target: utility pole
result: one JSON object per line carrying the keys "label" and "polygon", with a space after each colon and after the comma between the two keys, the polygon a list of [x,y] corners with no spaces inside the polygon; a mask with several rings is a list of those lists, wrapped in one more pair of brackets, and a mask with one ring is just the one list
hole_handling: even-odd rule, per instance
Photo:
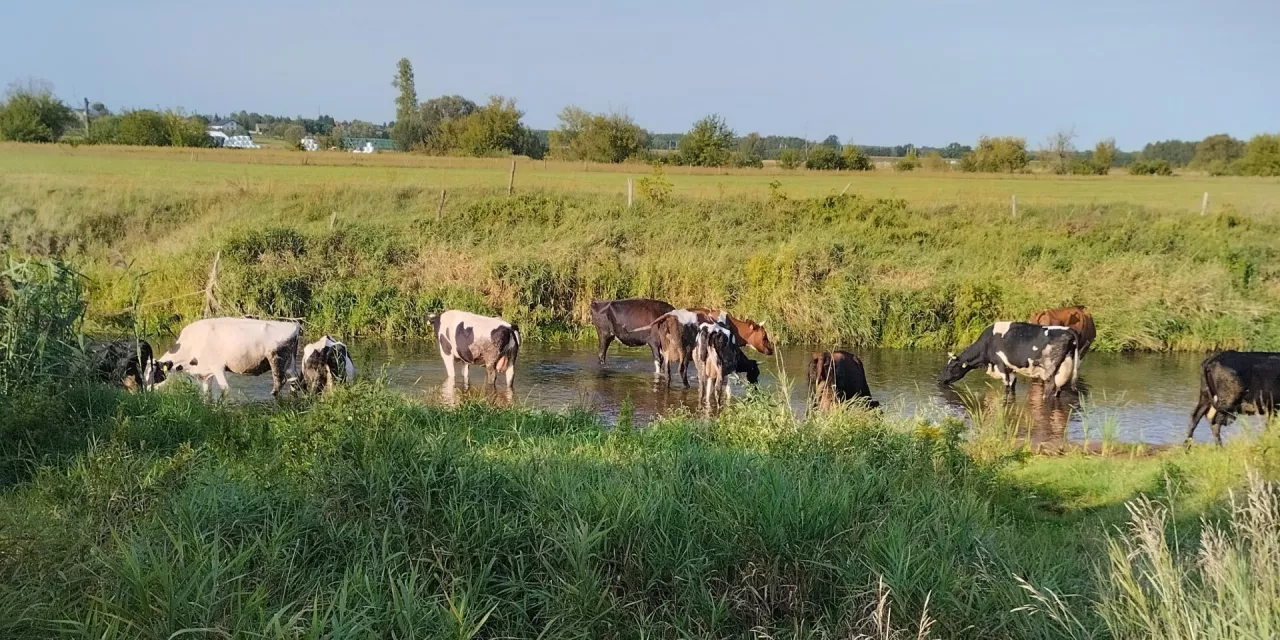
{"label": "utility pole", "polygon": [[87,97],[84,100],[84,133],[86,140],[90,134],[89,105],[89,101]]}

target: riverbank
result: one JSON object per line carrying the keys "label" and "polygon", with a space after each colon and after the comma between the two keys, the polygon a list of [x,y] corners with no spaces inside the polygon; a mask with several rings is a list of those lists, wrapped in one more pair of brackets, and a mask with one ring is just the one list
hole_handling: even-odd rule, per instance
{"label": "riverbank", "polygon": [[861,633],[948,638],[1080,638],[1079,631],[1019,608],[1035,603],[1018,581],[1067,597],[1063,609],[1092,637],[1108,637],[1106,613],[1119,607],[1096,572],[1107,553],[1106,536],[1128,519],[1122,502],[1146,494],[1176,507],[1179,539],[1193,547],[1202,514],[1216,519],[1225,490],[1243,485],[1246,465],[1276,477],[1274,438],[1140,456],[1027,458],[997,438],[960,439],[960,422],[891,423],[859,410],[797,421],[788,409],[763,396],[745,400],[717,420],[665,419],[644,430],[604,429],[592,414],[535,412],[470,402],[454,409],[412,403],[376,385],[363,383],[316,402],[218,407],[201,404],[193,389],[137,396],[92,387],[0,397],[6,421],[0,433],[0,634],[9,637],[164,637],[187,628],[229,636],[378,635],[393,629],[402,637],[665,637],[679,632],[716,638],[758,632],[816,638]]}

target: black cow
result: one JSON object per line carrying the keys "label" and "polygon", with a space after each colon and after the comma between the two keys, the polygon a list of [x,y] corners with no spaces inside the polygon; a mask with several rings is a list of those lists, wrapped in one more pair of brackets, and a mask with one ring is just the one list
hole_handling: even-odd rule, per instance
{"label": "black cow", "polygon": [[808,384],[812,398],[817,406],[822,409],[828,409],[834,404],[846,402],[858,398],[865,399],[869,407],[875,408],[880,405],[872,398],[862,362],[856,355],[845,351],[826,352],[812,354],[807,373]]}
{"label": "black cow", "polygon": [[87,350],[97,377],[102,382],[122,386],[130,390],[147,389],[164,380],[164,373],[156,366],[151,345],[145,340],[126,339],[111,341],[98,341],[90,343]]}
{"label": "black cow", "polygon": [[1074,385],[1077,377],[1079,362],[1079,336],[1074,330],[1064,327],[1051,327],[1019,322],[997,322],[984,330],[976,342],[969,346],[959,356],[951,355],[938,381],[946,386],[959,380],[975,368],[988,368],[988,374],[1003,380],[1007,393],[1014,393],[1017,373],[1045,382],[1044,397],[1056,396],[1067,383]]}
{"label": "black cow", "polygon": [[596,329],[599,341],[598,360],[600,364],[605,364],[607,351],[612,341],[616,338],[625,346],[634,347],[650,345],[653,352],[656,370],[661,359],[658,347],[651,344],[649,327],[662,315],[673,310],[673,306],[666,302],[652,299],[632,298],[617,300],[600,300],[592,301],[590,306],[592,322]]}
{"label": "black cow", "polygon": [[1207,417],[1217,444],[1222,445],[1220,428],[1234,420],[1236,413],[1274,415],[1280,393],[1280,353],[1225,351],[1203,360],[1199,402],[1192,413],[1186,439],[1189,444],[1201,418]]}

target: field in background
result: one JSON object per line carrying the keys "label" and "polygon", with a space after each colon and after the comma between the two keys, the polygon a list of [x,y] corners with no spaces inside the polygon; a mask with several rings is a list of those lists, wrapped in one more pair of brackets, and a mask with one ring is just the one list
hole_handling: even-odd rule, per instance
{"label": "field in background", "polygon": [[[144,147],[78,147],[0,143],[0,173],[6,181],[63,179],[68,183],[81,184],[88,175],[114,187],[179,186],[184,189],[225,187],[229,183],[295,188],[336,185],[500,190],[507,186],[510,158],[433,157],[396,153],[366,155],[336,152],[307,153],[278,149],[183,149]],[[1280,212],[1280,180],[1194,176],[1163,178],[1130,176],[1118,170],[1106,177],[984,174],[875,171],[870,173],[786,171],[771,166],[764,169],[723,169],[663,167],[676,195],[703,198],[732,197],[768,198],[770,182],[777,180],[788,197],[818,197],[839,193],[848,185],[848,192],[874,198],[900,198],[917,205],[982,205],[1008,212],[1011,195],[1026,205],[1062,205],[1131,204],[1177,211],[1199,211],[1203,193],[1209,191],[1211,211],[1227,207],[1259,214]],[[516,189],[551,189],[625,197],[626,179],[649,176],[653,169],[646,165],[609,165],[529,160],[517,159]]]}

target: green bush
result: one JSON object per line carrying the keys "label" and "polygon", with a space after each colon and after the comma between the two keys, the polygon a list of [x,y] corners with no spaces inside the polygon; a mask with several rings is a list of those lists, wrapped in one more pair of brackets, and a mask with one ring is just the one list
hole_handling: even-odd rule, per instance
{"label": "green bush", "polygon": [[828,146],[824,145],[819,145],[809,149],[809,155],[805,163],[806,168],[812,170],[837,170],[842,168],[842,161],[840,156],[835,150]]}
{"label": "green bush", "polygon": [[728,165],[737,168],[763,168],[763,159],[759,156],[736,150],[730,152]]}
{"label": "green bush", "polygon": [[873,171],[875,167],[869,156],[858,147],[852,144],[846,144],[843,149],[842,164],[844,169],[856,171]]}
{"label": "green bush", "polygon": [[931,151],[923,157],[922,164],[923,168],[929,171],[938,172],[949,171],[952,165],[937,151]]}
{"label": "green bush", "polygon": [[20,388],[78,381],[83,370],[79,365],[79,325],[85,310],[85,304],[80,276],[60,261],[16,260],[8,257],[6,271],[0,275],[0,394],[10,393]]}
{"label": "green bush", "polygon": [[985,137],[980,138],[977,148],[972,152],[962,156],[960,168],[965,171],[988,172],[1018,172],[1024,170],[1030,161],[1026,148],[1025,139],[1016,137]]}
{"label": "green bush", "polygon": [[1169,163],[1164,159],[1146,160],[1141,159],[1134,162],[1129,166],[1129,170],[1132,175],[1142,175],[1173,176],[1173,171]]}
{"label": "green bush", "polygon": [[801,161],[800,154],[794,149],[787,148],[780,151],[777,157],[777,163],[779,167],[785,170],[793,170],[797,168],[801,165]]}
{"label": "green bush", "polygon": [[912,171],[920,166],[920,162],[914,150],[907,153],[903,158],[894,163],[894,169],[897,171]]}
{"label": "green bush", "polygon": [[198,118],[171,111],[143,110],[126,111],[119,116],[100,117],[99,122],[107,120],[95,130],[91,125],[91,139],[96,142],[115,144],[145,146],[207,147],[213,140],[207,135],[204,122]]}
{"label": "green bush", "polygon": [[1260,134],[1251,139],[1245,149],[1243,157],[1238,162],[1236,168],[1237,172],[1243,175],[1258,176],[1280,176],[1280,134],[1269,135],[1265,134]]}
{"label": "green bush", "polygon": [[733,144],[734,134],[723,118],[716,114],[712,114],[696,122],[688,133],[683,136],[679,143],[679,156],[680,164],[691,166],[719,167],[728,163],[730,155],[729,151]]}
{"label": "green bush", "polygon": [[58,140],[74,119],[70,108],[48,92],[20,90],[11,93],[6,101],[0,105],[0,139],[19,142],[52,142]]}

